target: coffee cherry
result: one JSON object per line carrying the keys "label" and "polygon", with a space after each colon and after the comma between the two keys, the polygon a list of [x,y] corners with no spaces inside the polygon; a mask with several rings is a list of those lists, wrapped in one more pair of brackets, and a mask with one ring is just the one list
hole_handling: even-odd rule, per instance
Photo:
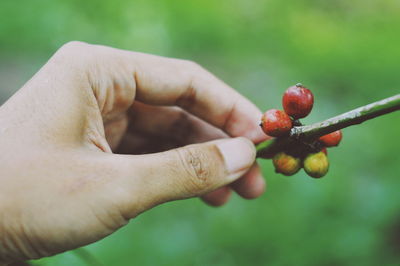
{"label": "coffee cherry", "polygon": [[296,84],[296,85],[288,88],[284,94],[282,101],[283,108],[288,115],[293,117],[294,119],[298,119],[306,117],[311,111],[313,106],[314,100],[313,93],[312,95],[311,91],[300,84]]}
{"label": "coffee cherry", "polygon": [[261,126],[263,130],[267,135],[275,137],[279,137],[282,136],[287,135],[292,127],[292,122],[289,116],[283,111],[275,109],[270,109],[264,113],[261,119]]}
{"label": "coffee cherry", "polygon": [[300,159],[287,154],[283,152],[280,152],[273,157],[273,164],[277,173],[280,173],[284,175],[289,176],[293,175],[299,171],[301,167],[301,161]]}
{"label": "coffee cherry", "polygon": [[329,166],[329,162],[327,157],[324,152],[321,151],[321,152],[309,154],[305,159],[303,163],[304,167],[305,170],[308,175],[314,178],[320,178],[324,176],[328,172]]}
{"label": "coffee cherry", "polygon": [[337,130],[337,131],[330,133],[319,138],[319,140],[324,146],[329,147],[338,146],[342,138],[342,134],[341,130]]}

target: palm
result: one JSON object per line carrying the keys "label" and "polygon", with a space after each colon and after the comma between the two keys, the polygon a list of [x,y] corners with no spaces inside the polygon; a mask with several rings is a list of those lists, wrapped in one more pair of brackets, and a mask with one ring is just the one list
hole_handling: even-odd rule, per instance
{"label": "palm", "polygon": [[126,154],[141,154],[159,152],[194,143],[204,142],[215,139],[227,137],[227,135],[220,130],[176,107],[158,107],[135,102],[131,108],[123,115],[118,119],[105,123],[105,130],[106,138],[112,150],[117,153]]}

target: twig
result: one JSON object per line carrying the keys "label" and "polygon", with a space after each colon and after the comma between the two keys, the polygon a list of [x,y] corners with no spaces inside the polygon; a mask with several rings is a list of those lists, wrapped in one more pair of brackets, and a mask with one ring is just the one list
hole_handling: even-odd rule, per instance
{"label": "twig", "polygon": [[313,145],[314,141],[321,136],[353,125],[359,124],[367,120],[395,111],[400,110],[400,94],[396,95],[358,108],[343,114],[334,117],[321,122],[315,123],[311,125],[294,127],[292,128],[288,137],[273,139],[264,142],[257,145],[257,157],[268,158],[272,158],[277,153],[284,150],[290,150],[301,149],[305,146]]}

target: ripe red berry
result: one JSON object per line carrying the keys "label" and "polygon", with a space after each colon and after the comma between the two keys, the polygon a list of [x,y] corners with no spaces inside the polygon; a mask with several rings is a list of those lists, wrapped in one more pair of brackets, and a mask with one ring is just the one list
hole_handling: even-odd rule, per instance
{"label": "ripe red berry", "polygon": [[300,84],[296,84],[296,85],[288,88],[284,94],[282,101],[283,108],[287,114],[291,116],[295,119],[303,118],[307,116],[311,111],[313,106],[314,100],[313,93],[312,95],[311,91]]}
{"label": "ripe red berry", "polygon": [[337,130],[337,131],[330,133],[319,138],[320,141],[324,146],[329,147],[338,146],[342,138],[342,134],[341,130]]}
{"label": "ripe red berry", "polygon": [[275,109],[270,109],[264,113],[261,119],[261,126],[263,130],[267,135],[275,137],[278,137],[286,135],[289,133],[292,127],[292,122],[290,117],[283,111]]}

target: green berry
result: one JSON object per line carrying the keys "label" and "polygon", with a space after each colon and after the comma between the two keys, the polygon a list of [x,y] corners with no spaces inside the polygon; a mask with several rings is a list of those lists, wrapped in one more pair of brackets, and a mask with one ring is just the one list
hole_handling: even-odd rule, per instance
{"label": "green berry", "polygon": [[326,175],[328,171],[329,167],[329,163],[327,155],[322,151],[321,152],[309,154],[305,159],[303,163],[304,164],[304,168],[307,174],[312,177],[315,178],[320,178]]}
{"label": "green berry", "polygon": [[283,152],[280,152],[273,157],[273,164],[277,173],[280,173],[284,175],[289,176],[293,175],[299,171],[301,167],[301,161],[300,159],[287,154]]}

